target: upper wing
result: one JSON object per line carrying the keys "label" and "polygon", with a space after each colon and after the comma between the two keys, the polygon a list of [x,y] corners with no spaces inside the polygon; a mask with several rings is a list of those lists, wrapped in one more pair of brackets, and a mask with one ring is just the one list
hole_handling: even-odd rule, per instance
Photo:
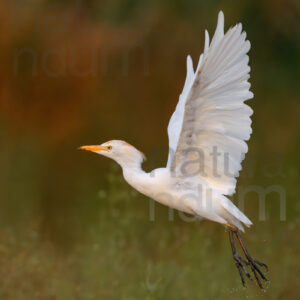
{"label": "upper wing", "polygon": [[246,33],[241,31],[243,27],[239,24],[230,29],[224,34],[224,14],[220,12],[218,18],[218,24],[210,46],[207,31],[206,33],[204,53],[200,58],[196,72],[194,74],[191,60],[188,56],[187,63],[187,76],[184,88],[175,111],[172,116],[168,128],[170,153],[167,166],[179,176],[198,178],[205,182],[211,187],[226,195],[231,195],[235,191],[236,179],[241,168],[241,163],[248,148],[245,140],[249,139],[252,131],[250,115],[254,112],[244,101],[253,97],[253,94],[249,91],[250,85],[248,81],[250,68],[248,64],[249,59],[247,53],[250,48],[250,42],[246,40]]}

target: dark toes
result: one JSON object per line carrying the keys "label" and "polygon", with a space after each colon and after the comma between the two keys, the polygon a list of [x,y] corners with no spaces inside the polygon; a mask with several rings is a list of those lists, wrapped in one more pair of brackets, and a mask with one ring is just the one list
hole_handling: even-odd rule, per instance
{"label": "dark toes", "polygon": [[266,270],[267,273],[268,271],[268,267],[265,263],[258,261],[260,260],[254,259],[254,262],[261,266],[262,268],[263,266]]}
{"label": "dark toes", "polygon": [[[269,281],[268,280],[262,272],[257,265],[262,266],[266,266],[266,265],[258,261],[257,260],[250,257],[247,257],[249,263],[252,271],[258,284],[260,288],[264,290],[263,286],[260,280],[259,276],[264,280],[267,281]],[[258,273],[259,275],[258,277]]]}
{"label": "dark toes", "polygon": [[238,269],[244,286],[245,286],[245,280],[244,282],[243,271],[247,277],[252,280],[251,276],[246,267],[245,264],[248,264],[242,257],[237,254],[235,254],[234,257],[235,262]]}
{"label": "dark toes", "polygon": [[262,279],[264,279],[265,281],[269,281],[268,280],[264,275],[261,270],[257,267],[255,263],[253,263],[253,265],[256,271],[258,272]]}

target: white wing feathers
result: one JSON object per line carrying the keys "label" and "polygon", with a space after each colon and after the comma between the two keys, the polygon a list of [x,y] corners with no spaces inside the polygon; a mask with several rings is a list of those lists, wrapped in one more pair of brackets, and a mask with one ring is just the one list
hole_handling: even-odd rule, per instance
{"label": "white wing feathers", "polygon": [[184,114],[184,110],[185,102],[192,85],[194,78],[194,74],[193,63],[191,58],[188,54],[187,59],[187,73],[185,82],[184,87],[178,101],[175,112],[173,114],[169,122],[168,128],[169,144],[169,153],[167,167],[171,167],[170,166],[174,152],[176,149],[182,126]]}
{"label": "white wing feathers", "polygon": [[[218,18],[218,24],[210,45],[209,44],[209,34],[205,30],[205,41],[204,52],[201,56],[195,74],[190,56],[187,57],[187,77],[175,111],[170,119],[168,130],[170,151],[167,166],[178,176],[194,176],[221,194],[230,195],[234,193],[236,184],[236,178],[241,168],[241,163],[248,148],[244,141],[250,139],[251,129],[251,119],[252,109],[243,102],[254,96],[250,91],[248,58],[247,53],[250,48],[250,43],[246,39],[246,33],[241,31],[243,27],[239,24],[230,29],[224,34],[224,14],[220,12]],[[190,163],[192,161],[200,163]],[[185,169],[182,168],[185,163]]]}
{"label": "white wing feathers", "polygon": [[[168,125],[169,149],[169,153],[168,158],[167,167],[170,167],[172,160],[176,150],[182,126],[184,115],[184,108],[187,97],[190,90],[195,79],[195,76],[192,59],[189,54],[187,57],[187,71],[185,83],[174,113],[172,115]],[[209,47],[209,35],[206,29],[205,32],[205,38],[204,53],[206,53]],[[197,70],[199,69],[203,58],[203,54],[201,54],[198,63]]]}

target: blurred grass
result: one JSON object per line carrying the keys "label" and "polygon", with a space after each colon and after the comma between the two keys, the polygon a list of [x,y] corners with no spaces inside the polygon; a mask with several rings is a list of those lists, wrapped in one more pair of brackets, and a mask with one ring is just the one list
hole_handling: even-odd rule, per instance
{"label": "blurred grass", "polygon": [[[231,255],[225,231],[221,226],[208,222],[199,222],[187,223],[176,217],[173,223],[167,220],[167,210],[160,207],[156,212],[155,222],[149,221],[147,209],[148,201],[128,188],[116,170],[109,173],[106,189],[98,191],[99,206],[88,227],[84,221],[84,214],[89,210],[84,207],[95,201],[97,190],[93,189],[95,194],[89,191],[81,191],[73,204],[79,208],[77,212],[78,223],[72,229],[76,231],[71,247],[62,247],[46,238],[40,229],[39,222],[33,219],[16,228],[9,226],[1,227],[1,283],[0,294],[2,299],[204,299],[256,299],[260,297],[266,299],[296,299],[299,274],[298,254],[299,244],[297,237],[300,227],[299,219],[289,217],[285,222],[279,222],[275,214],[265,222],[257,222],[246,238],[255,256],[264,259],[270,266],[269,278],[270,284],[266,293],[262,292],[252,283],[248,283],[248,289],[242,288]],[[289,192],[294,190],[296,185],[290,185]],[[66,230],[63,223],[59,230]],[[255,212],[249,216],[255,220]],[[268,212],[272,211],[272,207],[268,207]],[[78,204],[80,200],[86,202]]]}
{"label": "blurred grass", "polygon": [[[0,274],[1,278],[0,299],[264,299],[298,299],[297,288],[300,268],[298,235],[300,230],[299,173],[300,112],[298,78],[299,62],[299,9],[295,1],[245,1],[238,5],[232,1],[78,1],[31,1],[27,0],[0,4],[0,140]],[[176,103],[185,78],[185,57],[189,52],[196,61],[203,46],[204,28],[212,33],[216,23],[217,11],[224,10],[226,28],[241,20],[252,45],[250,55],[252,89],[256,97],[248,103],[254,108],[253,133],[243,171],[238,181],[239,189],[255,184],[265,188],[275,185],[282,187],[287,195],[287,217],[285,221],[279,221],[279,196],[271,192],[267,197],[266,221],[258,221],[258,200],[256,195],[248,194],[246,200],[246,213],[255,224],[247,233],[246,240],[254,256],[266,262],[270,267],[270,284],[265,294],[249,281],[247,290],[242,287],[232,259],[227,235],[223,227],[210,222],[184,222],[176,212],[174,221],[168,221],[168,209],[157,204],[155,221],[149,221],[149,200],[131,189],[124,181],[118,166],[96,155],[80,153],[75,149],[82,144],[98,143],[115,138],[127,140],[148,155],[147,170],[164,165],[167,157],[167,123]],[[271,153],[277,153],[282,161],[282,175],[272,169],[271,176],[266,176],[266,168],[273,162]],[[124,67],[123,53],[129,53],[128,68]],[[52,50],[57,52],[47,60],[47,69],[43,61]],[[30,49],[29,54],[16,55],[23,49]],[[76,65],[81,74],[72,71],[72,63]],[[98,60],[92,60],[94,52]]]}

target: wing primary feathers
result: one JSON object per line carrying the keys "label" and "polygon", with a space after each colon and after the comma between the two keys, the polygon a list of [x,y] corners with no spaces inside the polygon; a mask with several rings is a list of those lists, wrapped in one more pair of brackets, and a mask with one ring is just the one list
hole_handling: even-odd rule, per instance
{"label": "wing primary feathers", "polygon": [[[250,48],[250,42],[246,40],[246,33],[242,31],[242,25],[238,24],[232,27],[224,34],[224,15],[222,11],[218,14],[218,21],[214,35],[209,44],[209,33],[205,31],[204,53],[200,57],[195,74],[190,57],[187,58],[187,77],[185,87],[168,127],[170,147],[175,155],[171,159],[169,154],[168,167],[178,169],[180,175],[180,166],[187,161],[182,154],[185,148],[192,147],[202,150],[205,155],[204,165],[206,165],[208,170],[212,171],[210,153],[215,145],[222,155],[228,154],[233,174],[238,175],[244,155],[248,150],[245,140],[249,139],[252,131],[250,117],[253,110],[243,102],[254,96],[250,91],[249,75],[250,69],[248,65],[249,59],[247,53]],[[205,181],[210,187],[214,188],[224,195],[233,194],[237,179],[224,176],[218,178],[211,173],[205,178],[199,176],[199,180]],[[220,171],[224,172],[224,166],[220,166]]]}
{"label": "wing primary feathers", "polygon": [[204,49],[204,53],[206,53],[209,47],[209,35],[207,30],[205,30],[205,40]]}

